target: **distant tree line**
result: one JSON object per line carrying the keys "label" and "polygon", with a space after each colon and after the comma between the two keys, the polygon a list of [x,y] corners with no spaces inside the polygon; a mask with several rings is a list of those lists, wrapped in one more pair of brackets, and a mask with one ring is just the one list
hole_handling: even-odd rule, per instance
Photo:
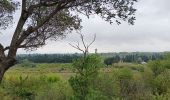
{"label": "distant tree line", "polygon": [[[107,57],[104,59],[104,63],[107,65],[110,65],[114,63],[123,62],[138,63],[145,62],[149,62],[147,61],[152,60],[163,59],[164,55],[164,53],[149,53],[145,52],[147,53],[142,53],[138,52],[130,53],[122,52],[123,53],[118,53],[112,54],[111,52],[109,56],[111,57]],[[111,55],[113,56],[110,56]]]}
{"label": "distant tree line", "polygon": [[[99,56],[100,54],[103,58],[104,63],[107,65],[111,65],[112,63],[116,63],[121,61],[122,62],[129,62],[133,63],[144,62],[148,62],[150,60],[162,59],[164,56],[164,52],[160,52],[154,53],[148,52],[150,53],[146,52],[144,53],[143,51],[142,53],[140,52],[129,53],[125,52],[121,52],[119,53],[100,53]],[[83,54],[75,53],[73,54],[21,54],[17,55],[17,62],[20,63],[25,59],[26,59],[32,62],[37,63],[72,63],[73,60],[81,57],[82,55]]]}
{"label": "distant tree line", "polygon": [[23,60],[27,59],[29,61],[36,63],[70,63],[75,59],[79,58],[81,55],[82,54],[19,54],[21,55],[17,55],[17,63],[21,63]]}

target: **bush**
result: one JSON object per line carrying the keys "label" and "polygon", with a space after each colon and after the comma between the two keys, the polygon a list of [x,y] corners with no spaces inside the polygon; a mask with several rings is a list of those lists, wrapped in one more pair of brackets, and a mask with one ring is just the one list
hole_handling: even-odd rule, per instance
{"label": "bush", "polygon": [[166,94],[170,88],[170,71],[168,70],[165,71],[156,77],[154,81],[154,84],[156,92],[160,95],[162,94]]}
{"label": "bush", "polygon": [[[140,72],[136,73],[132,70],[128,68],[121,68],[123,69],[118,69],[113,71],[113,77],[112,75],[113,79],[114,77],[113,82],[117,84],[118,85],[114,85],[118,87],[113,88],[117,91],[116,95],[117,94],[115,98],[119,98],[125,100],[123,99],[128,100],[150,100],[151,96],[151,91],[149,87],[148,89],[148,87],[143,80],[142,75]],[[145,77],[147,77],[146,75]]]}
{"label": "bush", "polygon": [[98,74],[98,69],[100,68],[101,58],[97,55],[88,55],[88,56],[78,59],[73,62],[73,67],[75,68],[77,72],[76,76],[70,78],[69,81],[70,84],[73,89],[74,93],[74,99],[83,100],[85,100],[86,96],[88,95],[90,90],[92,87],[92,85],[95,79]]}
{"label": "bush", "polygon": [[27,59],[23,59],[25,60],[22,60],[20,64],[22,68],[23,67],[33,67],[31,68],[36,67],[36,64],[31,62]]}
{"label": "bush", "polygon": [[86,100],[110,100],[108,97],[103,95],[100,91],[96,91],[92,89],[92,91],[91,89],[86,97]]}
{"label": "bush", "polygon": [[166,70],[166,68],[163,64],[161,60],[158,60],[154,61],[150,61],[148,64],[148,68],[149,66],[152,70],[154,74],[154,76],[156,76],[160,74]]}
{"label": "bush", "polygon": [[[107,97],[107,98],[106,100],[112,100],[114,98],[118,97],[119,93],[119,85],[117,83],[119,82],[115,80],[113,76],[109,73],[100,73],[96,79],[95,77],[95,81],[93,85],[94,89],[93,87],[95,94],[95,95],[99,95],[103,97]],[[106,99],[102,99],[104,100]]]}
{"label": "bush", "polygon": [[159,75],[160,74],[166,70],[166,69],[170,69],[170,53],[167,53],[164,57],[164,59],[160,60],[150,61],[148,65],[152,70],[154,72],[155,76]]}
{"label": "bush", "polygon": [[35,98],[35,100],[69,100],[72,95],[72,91],[71,88],[67,82],[59,81],[57,83],[47,84],[40,88],[39,89]]}
{"label": "bush", "polygon": [[19,77],[13,76],[6,78],[5,79],[0,86],[0,95],[2,100],[49,100],[47,99],[54,100],[65,100],[73,95],[72,94],[71,88],[68,83],[64,82],[59,78],[56,76],[49,74],[47,75],[42,75],[32,76],[34,75],[26,76],[28,75],[23,75]]}

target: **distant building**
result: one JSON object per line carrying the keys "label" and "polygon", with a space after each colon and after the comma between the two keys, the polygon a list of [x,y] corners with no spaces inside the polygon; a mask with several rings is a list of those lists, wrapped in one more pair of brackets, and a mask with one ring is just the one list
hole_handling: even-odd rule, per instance
{"label": "distant building", "polygon": [[143,61],[143,62],[140,63],[144,65],[146,64],[147,64],[147,63]]}

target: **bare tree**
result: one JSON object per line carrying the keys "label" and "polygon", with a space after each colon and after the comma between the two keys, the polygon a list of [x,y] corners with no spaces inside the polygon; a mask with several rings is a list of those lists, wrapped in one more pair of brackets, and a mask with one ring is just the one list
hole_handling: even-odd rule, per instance
{"label": "bare tree", "polygon": [[84,35],[80,33],[79,33],[81,40],[82,43],[84,48],[82,48],[81,49],[80,44],[78,41],[77,44],[73,45],[74,44],[69,43],[72,47],[82,52],[84,57],[85,58],[89,52],[89,47],[94,43],[96,38],[96,33],[94,36],[93,40],[88,44],[85,43],[84,39]]}
{"label": "bare tree", "polygon": [[[20,6],[21,4],[21,14],[15,30],[13,34],[11,42],[8,47],[4,47],[1,42],[0,45],[0,81],[1,81],[5,72],[11,67],[15,64],[16,58],[16,54],[18,49],[21,48],[32,50],[40,47],[46,44],[46,40],[50,39],[55,40],[61,38],[65,36],[73,30],[78,30],[82,29],[80,24],[81,20],[78,16],[80,13],[85,15],[88,17],[92,14],[96,14],[100,16],[105,20],[111,23],[115,20],[119,25],[121,20],[126,21],[130,24],[134,24],[135,17],[134,16],[136,9],[133,8],[134,2],[136,2],[136,0],[23,0],[20,4],[16,2],[13,1],[15,0],[1,0],[0,3],[0,25],[1,29],[5,29],[9,27],[13,22],[13,16],[15,11],[19,4]],[[5,51],[9,51],[8,52],[5,56]],[[5,6],[3,5],[9,5],[9,7]],[[11,9],[6,9],[8,8],[13,8]]]}

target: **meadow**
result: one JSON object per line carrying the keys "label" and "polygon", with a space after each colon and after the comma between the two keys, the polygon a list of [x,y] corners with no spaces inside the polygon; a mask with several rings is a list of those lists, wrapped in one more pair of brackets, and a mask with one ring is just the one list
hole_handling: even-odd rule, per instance
{"label": "meadow", "polygon": [[[147,64],[127,63],[117,63],[107,66],[102,64],[100,69],[98,71],[98,76],[94,78],[91,84],[93,88],[87,96],[86,100],[169,100],[170,96],[170,69],[162,67],[158,69],[154,66],[158,65],[167,67],[169,65],[169,62],[165,60],[159,61],[152,61]],[[19,64],[11,68],[5,75],[0,87],[0,94],[1,100],[78,100],[74,98],[74,92],[68,81],[71,77],[76,75],[77,71],[74,69],[70,63],[65,64],[59,63],[43,63],[39,64],[35,64],[34,66],[30,66]],[[161,70],[162,72],[157,73]]]}

